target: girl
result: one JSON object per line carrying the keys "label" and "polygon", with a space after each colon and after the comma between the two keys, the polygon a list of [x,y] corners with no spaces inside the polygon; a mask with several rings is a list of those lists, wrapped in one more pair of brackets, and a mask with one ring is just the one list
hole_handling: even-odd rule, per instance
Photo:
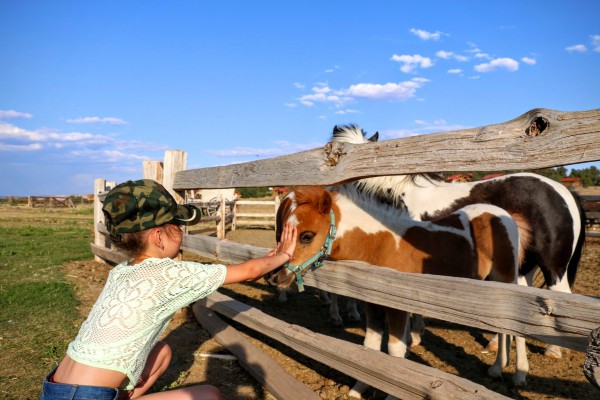
{"label": "girl", "polygon": [[222,285],[256,279],[289,261],[296,247],[296,227],[286,223],[278,246],[266,256],[231,265],[207,265],[194,262],[173,260],[179,253],[183,235],[181,226],[197,223],[201,212],[193,206],[179,205],[164,187],[151,179],[123,182],[108,193],[103,206],[106,226],[115,245],[131,254],[132,259],[115,267],[110,273],[103,290],[75,339],[69,345],[65,357],[44,381],[40,400],[69,399],[95,399],[102,400],[130,398],[159,399],[221,399],[218,389],[209,385],[201,385],[144,395],[168,367],[171,356],[170,346],[158,340],[177,310],[211,294]]}

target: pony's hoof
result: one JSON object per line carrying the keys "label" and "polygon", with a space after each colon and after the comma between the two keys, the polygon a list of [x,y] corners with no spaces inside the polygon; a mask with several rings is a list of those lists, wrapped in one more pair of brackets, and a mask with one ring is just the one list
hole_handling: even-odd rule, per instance
{"label": "pony's hoof", "polygon": [[513,375],[513,382],[514,386],[519,387],[524,387],[527,385],[526,378],[526,374],[518,372]]}
{"label": "pony's hoof", "polygon": [[369,385],[368,385],[363,382],[359,381],[358,380],[349,392],[348,391],[348,396],[351,397],[355,398],[362,399],[362,395],[368,388],[369,390]]}
{"label": "pony's hoof", "polygon": [[348,314],[348,321],[355,322],[360,322],[361,320],[360,314],[359,313],[353,314],[355,313],[352,313]]}
{"label": "pony's hoof", "polygon": [[343,322],[342,318],[338,316],[339,317],[332,317],[331,320],[332,325],[337,327],[341,327],[344,325]]}
{"label": "pony's hoof", "polygon": [[410,346],[412,347],[420,345],[421,341],[421,336],[419,333],[415,332],[411,332],[411,341]]}
{"label": "pony's hoof", "polygon": [[547,357],[551,358],[558,359],[562,358],[562,352],[560,347],[555,345],[549,345],[546,349],[544,355]]}
{"label": "pony's hoof", "polygon": [[492,365],[488,370],[488,374],[490,377],[497,378],[502,378],[502,368],[498,367],[500,366]]}

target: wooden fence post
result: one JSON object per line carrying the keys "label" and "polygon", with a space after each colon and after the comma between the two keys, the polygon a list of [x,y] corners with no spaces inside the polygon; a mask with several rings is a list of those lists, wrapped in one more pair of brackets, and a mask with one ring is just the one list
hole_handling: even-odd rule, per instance
{"label": "wooden fence post", "polygon": [[163,183],[162,183],[165,188],[170,191],[178,203],[182,203],[186,200],[182,196],[173,189],[173,185],[175,178],[177,172],[186,170],[187,158],[187,152],[179,150],[167,150],[165,153],[163,168],[164,167]]}
{"label": "wooden fence post", "polygon": [[[94,192],[93,190],[94,198],[94,244],[99,246],[104,247],[110,248],[110,241],[103,234],[98,231],[97,227],[100,222],[104,223],[104,216],[102,210],[103,203],[99,195],[101,193],[105,191],[107,186],[107,181],[104,179],[95,179],[94,184]],[[95,261],[105,263],[105,260],[97,255],[95,255]]]}
{"label": "wooden fence post", "polygon": [[159,183],[163,184],[163,177],[164,169],[163,162],[159,161],[143,161],[143,179],[150,179],[154,180]]}
{"label": "wooden fence post", "polygon": [[225,237],[226,217],[225,203],[225,199],[223,195],[219,195],[219,199],[220,205],[218,211],[219,218],[217,226],[217,238],[222,239],[226,238]]}

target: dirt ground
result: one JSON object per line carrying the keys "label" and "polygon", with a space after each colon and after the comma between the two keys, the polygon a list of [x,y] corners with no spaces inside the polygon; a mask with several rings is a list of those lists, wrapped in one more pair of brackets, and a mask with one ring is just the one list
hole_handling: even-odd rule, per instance
{"label": "dirt ground", "polygon": [[[543,355],[544,344],[536,341],[527,341],[530,370],[527,388],[516,390],[510,387],[511,375],[514,370],[514,350],[511,367],[505,373],[503,380],[494,380],[486,375],[487,368],[495,360],[495,353],[484,352],[484,346],[492,334],[437,320],[426,319],[427,327],[422,344],[411,349],[407,358],[473,381],[504,395],[516,399],[600,399],[600,393],[586,379],[582,371],[585,354],[565,349],[561,360],[549,359]],[[176,315],[163,339],[173,348],[174,355],[171,367],[158,383],[157,388],[200,383],[209,383],[218,386],[228,400],[273,399],[235,360],[220,358],[213,355],[228,355],[228,351],[219,344],[198,324],[190,310],[186,309]],[[349,323],[342,327],[335,327],[328,321],[328,306],[321,301],[314,289],[308,288],[305,293],[292,295],[287,303],[278,302],[276,292],[262,280],[254,283],[230,285],[220,289],[224,294],[236,298],[290,323],[301,325],[316,332],[362,344],[364,332],[361,322]],[[268,353],[288,372],[304,383],[326,400],[345,399],[354,379],[310,359],[256,332],[234,324],[248,339]],[[103,285],[110,266],[92,261],[71,263],[64,266],[67,278],[76,284],[81,303],[80,312],[85,316]],[[600,296],[600,239],[590,238],[587,242],[575,287],[575,293]],[[228,233],[227,240],[269,248],[274,246],[274,231],[270,229],[242,229]],[[373,399],[383,398],[381,393],[371,392],[368,396]],[[194,255],[184,254],[185,259],[198,259]]]}

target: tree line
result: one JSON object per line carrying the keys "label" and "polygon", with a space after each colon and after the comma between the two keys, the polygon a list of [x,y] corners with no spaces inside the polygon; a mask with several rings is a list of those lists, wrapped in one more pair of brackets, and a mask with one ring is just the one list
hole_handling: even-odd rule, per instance
{"label": "tree line", "polygon": [[[596,166],[591,166],[587,168],[579,169],[574,168],[569,171],[565,166],[559,166],[561,167],[548,168],[525,171],[526,170],[516,171],[474,172],[473,171],[471,181],[479,180],[487,175],[494,174],[506,174],[518,172],[532,172],[560,182],[561,179],[566,177],[579,178],[582,186],[586,187],[591,186],[600,186],[600,171]],[[451,173],[445,174],[447,177],[455,173]]]}

